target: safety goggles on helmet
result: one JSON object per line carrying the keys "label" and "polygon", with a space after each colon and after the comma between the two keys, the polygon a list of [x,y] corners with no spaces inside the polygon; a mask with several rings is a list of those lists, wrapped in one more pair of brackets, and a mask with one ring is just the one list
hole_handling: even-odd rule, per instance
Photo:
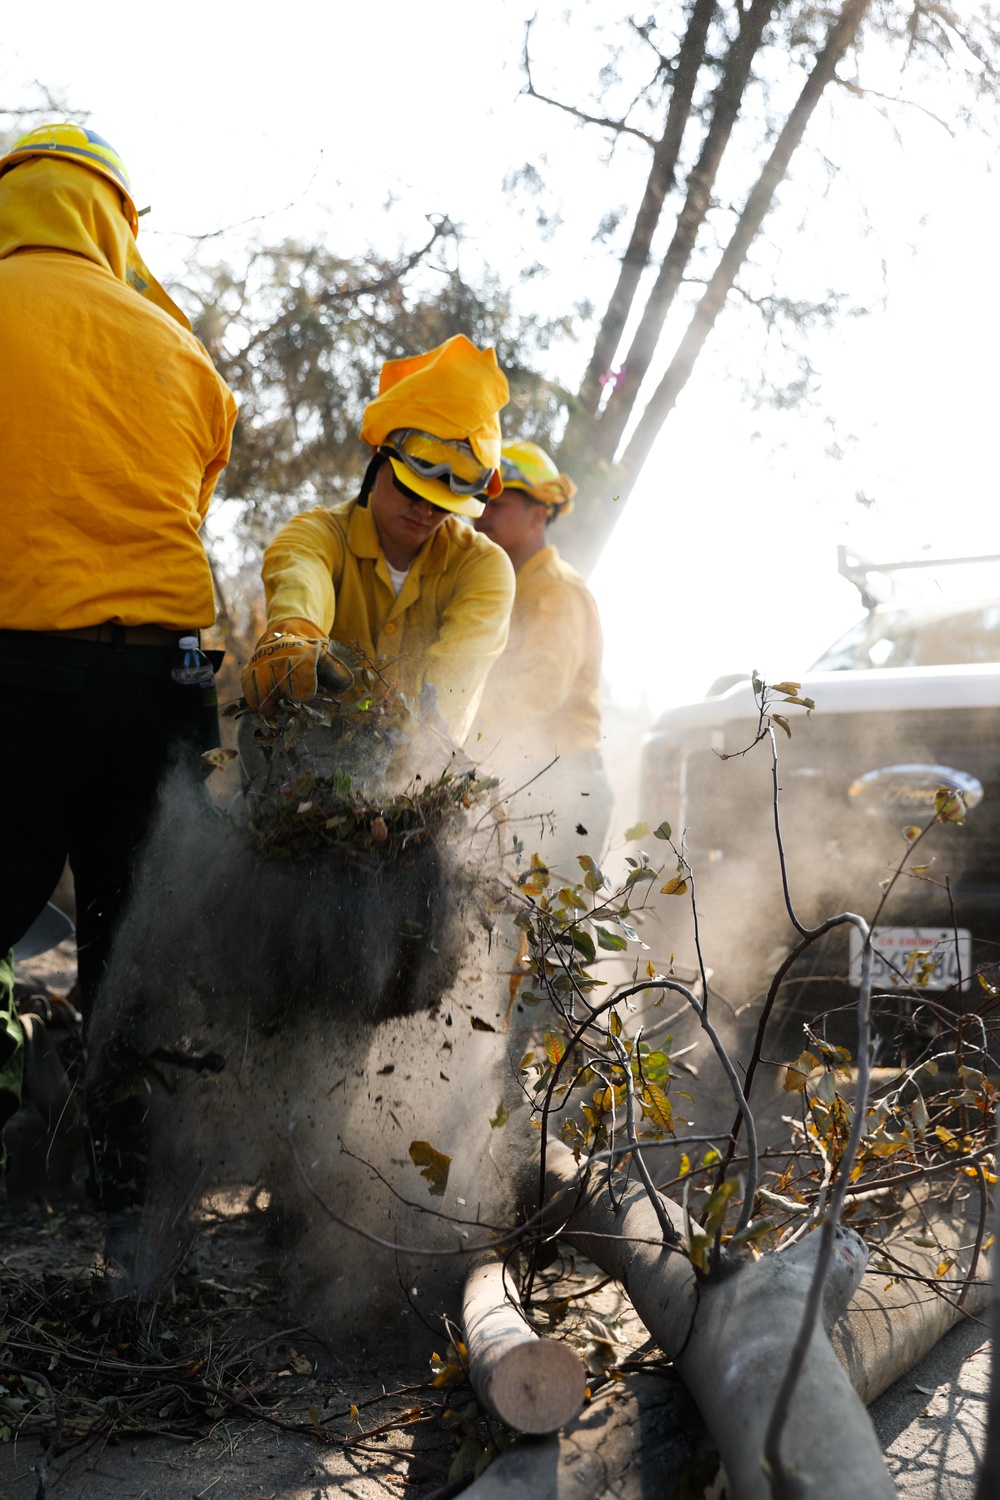
{"label": "safety goggles on helmet", "polygon": [[560,472],[551,458],[535,443],[524,441],[504,445],[500,471],[505,489],[521,491],[531,500],[545,507],[550,520],[571,511],[576,486],[570,477]]}
{"label": "safety goggles on helmet", "polygon": [[532,487],[532,481],[522,471],[517,464],[505,456],[501,456],[500,472],[505,488],[510,486],[527,489]]}
{"label": "safety goggles on helmet", "polygon": [[445,440],[415,429],[397,429],[388,434],[384,446],[403,462],[412,473],[425,480],[434,480],[447,485],[453,495],[466,497],[479,496],[489,489],[496,471],[482,465],[473,452],[469,443],[463,440]]}

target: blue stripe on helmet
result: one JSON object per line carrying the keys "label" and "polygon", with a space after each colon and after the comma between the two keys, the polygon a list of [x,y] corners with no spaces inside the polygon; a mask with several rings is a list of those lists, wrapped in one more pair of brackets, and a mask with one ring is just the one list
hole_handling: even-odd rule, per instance
{"label": "blue stripe on helmet", "polygon": [[[99,164],[110,171],[126,192],[131,196],[130,184],[124,170],[119,168],[100,153],[88,151],[83,148],[63,143],[53,142],[51,143],[35,143],[20,150],[11,150],[11,157],[22,155],[31,156],[47,151],[62,155],[74,155]],[[101,139],[88,132],[88,137],[96,143]],[[115,149],[108,146],[109,151]]]}

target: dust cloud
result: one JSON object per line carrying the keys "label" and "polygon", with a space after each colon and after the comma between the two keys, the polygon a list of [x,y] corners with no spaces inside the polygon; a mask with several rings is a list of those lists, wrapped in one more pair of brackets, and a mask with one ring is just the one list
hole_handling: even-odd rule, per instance
{"label": "dust cloud", "polygon": [[[490,1227],[513,1225],[535,1136],[516,1077],[526,1017],[517,1010],[507,1026],[514,947],[491,872],[492,824],[471,813],[466,827],[422,844],[403,860],[362,868],[338,853],[280,861],[262,857],[248,836],[245,798],[227,812],[212,806],[200,787],[178,771],[163,789],[158,820],[143,855],[93,1021],[91,1083],[125,1079],[144,1102],[150,1164],[135,1279],[140,1293],[160,1289],[188,1248],[199,1203],[214,1189],[240,1188],[262,1207],[301,1315],[335,1335],[422,1339],[424,1322],[456,1306],[457,1285],[468,1263],[453,1252],[490,1244]],[[409,1150],[420,1140],[451,1160],[443,1193],[433,1196]]]}

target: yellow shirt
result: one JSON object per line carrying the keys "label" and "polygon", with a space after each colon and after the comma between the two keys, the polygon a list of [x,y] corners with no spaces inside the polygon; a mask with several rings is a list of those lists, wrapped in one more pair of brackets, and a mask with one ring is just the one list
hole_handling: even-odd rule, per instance
{"label": "yellow shirt", "polygon": [[218,474],[227,461],[236,412],[234,400],[199,341],[125,283],[129,231],[116,190],[101,177],[71,164],[55,160],[25,163],[0,177],[0,514],[3,518],[5,564],[0,599],[0,630],[64,630],[111,621],[127,625],[208,626],[215,620],[211,571],[198,533]]}
{"label": "yellow shirt", "polygon": [[464,742],[478,706],[488,670],[504,649],[514,592],[514,572],[504,551],[455,517],[448,517],[423,544],[396,598],[371,511],[352,500],[328,509],[320,508],[296,516],[283,527],[266,550],[262,569],[269,626],[290,618],[308,619],[346,646],[358,646],[370,658],[398,658],[384,674],[416,697],[425,682],[436,686],[439,710],[457,744]]}
{"label": "yellow shirt", "polygon": [[560,558],[555,546],[545,546],[524,563],[516,574],[516,594],[507,649],[489,675],[483,699],[481,749],[503,761],[521,755],[531,758],[570,756],[597,749],[600,743],[600,677],[603,641],[596,603],[579,574]]}

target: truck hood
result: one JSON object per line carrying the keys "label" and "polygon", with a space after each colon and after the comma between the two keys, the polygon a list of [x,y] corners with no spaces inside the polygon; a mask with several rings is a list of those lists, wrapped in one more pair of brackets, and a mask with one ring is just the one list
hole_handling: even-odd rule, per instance
{"label": "truck hood", "polygon": [[[931,710],[946,712],[958,708],[1000,708],[1000,664],[979,663],[959,665],[810,673],[801,678],[800,695],[815,699],[817,715]],[[667,710],[656,723],[654,731],[706,730],[736,721],[749,722],[757,719],[758,709],[749,680],[735,685],[724,693],[698,703]],[[790,704],[785,711],[792,724],[804,711]],[[782,713],[780,694],[773,707]]]}

